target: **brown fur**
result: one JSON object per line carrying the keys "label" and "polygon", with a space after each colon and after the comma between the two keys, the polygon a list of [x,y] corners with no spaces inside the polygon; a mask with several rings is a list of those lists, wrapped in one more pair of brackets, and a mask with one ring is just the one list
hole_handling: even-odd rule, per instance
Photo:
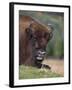
{"label": "brown fur", "polygon": [[35,44],[36,47],[41,47],[42,49],[43,45],[45,48],[48,42],[49,38],[50,37],[46,36],[46,32],[47,34],[51,32],[50,31],[47,26],[46,26],[43,24],[42,24],[39,22],[28,16],[20,16],[19,19],[19,64],[29,65],[33,66],[35,63],[33,59],[32,61],[32,47],[31,43],[29,39],[29,37],[27,33],[26,29],[29,28],[30,24],[33,24],[31,25],[34,36],[38,38],[37,39],[38,43]]}

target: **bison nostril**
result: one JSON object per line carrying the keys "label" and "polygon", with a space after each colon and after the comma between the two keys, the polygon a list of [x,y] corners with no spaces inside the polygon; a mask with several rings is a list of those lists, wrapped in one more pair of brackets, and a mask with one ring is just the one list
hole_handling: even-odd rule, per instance
{"label": "bison nostril", "polygon": [[39,48],[38,44],[35,44],[35,48],[38,49]]}

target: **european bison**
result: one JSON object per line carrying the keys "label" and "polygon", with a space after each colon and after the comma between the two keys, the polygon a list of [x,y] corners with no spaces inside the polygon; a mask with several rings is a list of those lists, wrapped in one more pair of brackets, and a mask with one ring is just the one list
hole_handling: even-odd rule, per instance
{"label": "european bison", "polygon": [[[47,26],[46,26],[38,21],[33,19],[32,17],[28,16],[20,16],[19,19],[19,64],[23,64],[29,66],[35,66],[41,68],[42,64],[41,63],[44,58],[46,51],[46,46],[49,40],[51,39],[52,35],[52,27],[49,26],[51,25]],[[43,66],[47,67],[46,65]]]}

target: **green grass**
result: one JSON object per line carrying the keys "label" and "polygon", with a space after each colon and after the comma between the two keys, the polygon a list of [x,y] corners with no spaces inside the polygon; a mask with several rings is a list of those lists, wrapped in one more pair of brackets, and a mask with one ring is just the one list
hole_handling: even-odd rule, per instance
{"label": "green grass", "polygon": [[62,76],[58,74],[53,72],[52,71],[47,69],[48,70],[41,69],[43,70],[38,69],[34,67],[27,66],[21,65],[19,68],[19,79],[30,79],[43,78],[47,78],[56,77],[60,77]]}

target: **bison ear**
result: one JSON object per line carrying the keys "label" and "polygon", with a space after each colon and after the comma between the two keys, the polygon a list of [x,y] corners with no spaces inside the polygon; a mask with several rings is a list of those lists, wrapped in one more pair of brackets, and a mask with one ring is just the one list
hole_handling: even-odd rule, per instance
{"label": "bison ear", "polygon": [[26,28],[25,31],[28,35],[28,32],[29,34],[30,28]]}
{"label": "bison ear", "polygon": [[29,27],[25,29],[27,30],[25,30],[28,35],[32,35],[33,33],[33,31],[32,26],[34,22],[32,21],[29,26]]}
{"label": "bison ear", "polygon": [[29,39],[31,39],[33,35],[33,32],[31,28],[26,28],[26,34],[28,38],[29,36]]}
{"label": "bison ear", "polygon": [[50,33],[52,33],[54,29],[52,25],[53,24],[48,24],[48,28]]}
{"label": "bison ear", "polygon": [[26,28],[25,32],[26,32],[27,35],[31,36],[32,35],[32,31],[31,28]]}

